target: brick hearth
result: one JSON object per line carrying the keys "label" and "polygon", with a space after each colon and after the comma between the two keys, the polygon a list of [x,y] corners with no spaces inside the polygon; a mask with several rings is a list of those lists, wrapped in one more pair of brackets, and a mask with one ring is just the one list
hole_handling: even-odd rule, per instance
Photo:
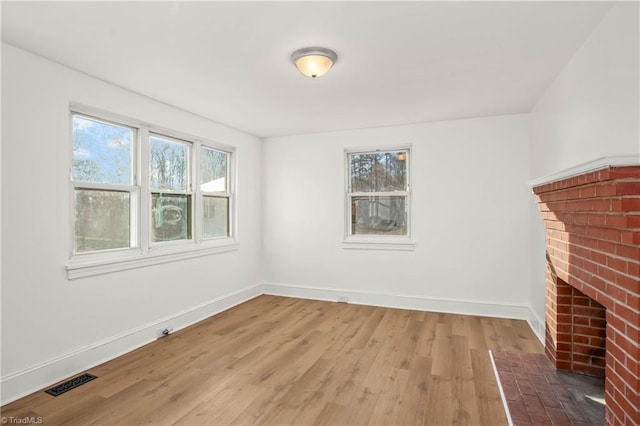
{"label": "brick hearth", "polygon": [[628,167],[611,167],[539,186],[534,188],[547,232],[546,320],[545,343],[547,355],[559,369],[606,376],[606,423],[610,425],[640,424],[640,166]]}

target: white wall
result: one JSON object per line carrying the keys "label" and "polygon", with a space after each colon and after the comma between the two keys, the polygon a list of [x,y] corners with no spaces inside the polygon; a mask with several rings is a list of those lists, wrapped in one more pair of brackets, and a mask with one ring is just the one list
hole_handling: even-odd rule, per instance
{"label": "white wall", "polygon": [[[75,370],[86,368],[82,363],[113,356],[153,339],[156,331],[149,324],[164,318],[178,326],[223,307],[226,296],[233,295],[227,302],[234,303],[259,292],[255,289],[261,278],[261,197],[259,183],[261,172],[261,143],[259,139],[119,88],[7,45],[2,44],[2,388],[4,401],[53,381],[66,377]],[[237,147],[239,232],[240,249],[236,251],[94,277],[69,281],[65,269],[69,251],[69,165],[70,140],[68,120],[70,102],[77,102],[207,139],[225,143]]]}
{"label": "white wall", "polygon": [[[562,71],[541,96],[531,112],[531,126],[530,179],[539,179],[604,157],[631,156],[637,164],[640,153],[639,111],[639,11],[637,2],[624,2],[615,5]],[[532,258],[531,304],[533,309],[540,318],[544,318],[544,230],[535,205],[531,202]]]}
{"label": "white wall", "polygon": [[[474,312],[510,316],[523,314],[519,307],[528,305],[529,243],[529,190],[526,184],[528,173],[529,115],[506,116],[266,139],[264,144],[263,209],[265,277],[268,284],[267,291],[332,299],[339,293],[348,293],[354,302],[409,306],[470,313]],[[413,144],[412,161],[413,195],[412,223],[415,251],[344,250],[341,245],[344,232],[344,148]]]}
{"label": "white wall", "polygon": [[638,125],[639,107],[639,45],[638,2],[627,2],[615,5],[562,71],[541,96],[532,111],[532,121],[531,178],[536,178],[554,173],[601,157],[640,153],[640,137]]}

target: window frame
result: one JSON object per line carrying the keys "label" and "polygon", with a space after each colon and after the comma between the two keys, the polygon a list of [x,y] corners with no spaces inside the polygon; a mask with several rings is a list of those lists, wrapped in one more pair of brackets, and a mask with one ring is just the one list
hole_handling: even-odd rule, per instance
{"label": "window frame", "polygon": [[204,224],[199,227],[200,231],[196,237],[201,241],[214,241],[219,240],[233,236],[235,221],[234,215],[231,213],[235,211],[233,206],[234,202],[234,189],[235,179],[230,177],[234,168],[234,157],[228,152],[205,143],[200,143],[199,152],[202,152],[202,148],[221,152],[226,154],[226,168],[225,191],[203,191],[200,182],[202,162],[202,155],[199,156],[197,163],[194,167],[195,169],[195,192],[197,198],[196,203],[196,207],[198,210],[198,216],[204,221],[204,197],[218,197],[227,199],[227,237],[220,237],[204,238],[203,233]]}
{"label": "window frame", "polygon": [[[344,209],[344,237],[342,243],[343,249],[388,250],[414,250],[416,244],[412,238],[412,194],[411,165],[413,153],[412,145],[408,144],[397,145],[349,148],[344,148],[344,167],[345,186]],[[351,156],[355,154],[378,154],[392,151],[406,151],[407,155],[406,162],[406,191],[354,192],[351,189]],[[352,234],[352,197],[374,197],[377,196],[406,197],[407,235],[356,234]]]}
{"label": "window frame", "polygon": [[[155,131],[149,130],[146,140],[146,152],[150,156],[150,138],[154,137],[165,141],[187,145],[188,149],[186,161],[187,161],[187,179],[186,190],[159,189],[152,188],[150,174],[151,163],[149,157],[147,164],[149,171],[148,185],[145,189],[148,193],[149,198],[148,203],[148,217],[149,221],[148,228],[148,241],[150,250],[156,249],[172,245],[182,245],[192,243],[196,243],[196,220],[194,184],[193,185],[194,173],[194,161],[198,155],[195,144],[186,140],[162,134]],[[153,241],[153,222],[152,218],[153,204],[153,194],[161,194],[185,196],[190,197],[191,203],[189,222],[191,234],[189,238],[173,240],[157,241]]]}
{"label": "window frame", "polygon": [[[109,119],[96,117],[86,113],[74,112],[70,114],[70,129],[71,141],[70,164],[69,171],[71,192],[70,198],[71,208],[70,212],[71,236],[71,255],[76,256],[83,256],[97,251],[80,252],[76,252],[75,225],[75,190],[83,190],[125,192],[129,194],[129,201],[130,205],[129,214],[129,247],[116,248],[100,250],[99,253],[109,253],[127,250],[134,250],[139,247],[140,242],[139,227],[132,213],[138,210],[136,207],[140,201],[140,187],[137,180],[136,166],[138,157],[138,129],[125,123],[118,123]],[[116,127],[127,128],[132,131],[131,149],[130,156],[131,167],[130,174],[130,184],[126,185],[107,183],[81,182],[73,180],[73,119],[75,115],[91,121]]]}
{"label": "window frame", "polygon": [[[69,103],[69,200],[70,248],[66,268],[69,280],[186,259],[237,250],[239,246],[237,235],[236,182],[236,151],[235,147],[105,111],[82,104]],[[130,207],[131,247],[75,253],[75,189],[97,186],[104,190],[111,190],[114,185],[76,182],[73,179],[73,118],[76,115],[107,124],[134,129],[134,137],[132,151],[132,183]],[[189,192],[191,196],[191,239],[152,242],[152,220],[151,216],[152,190],[150,184],[150,162],[149,139],[152,136],[189,144]],[[229,199],[228,216],[228,236],[210,239],[202,239],[203,218],[202,195],[200,188],[200,151],[203,146],[227,154],[227,191],[224,195]]]}

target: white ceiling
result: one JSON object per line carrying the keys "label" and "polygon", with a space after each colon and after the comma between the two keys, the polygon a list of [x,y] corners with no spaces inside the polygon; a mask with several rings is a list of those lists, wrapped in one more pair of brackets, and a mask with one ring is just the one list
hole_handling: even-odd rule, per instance
{"label": "white ceiling", "polygon": [[[607,2],[177,2],[2,2],[2,41],[134,91],[261,137],[392,125],[481,116],[527,112],[613,5]],[[302,76],[289,61],[290,54],[298,48],[318,45],[336,50],[339,61],[328,74],[314,81]]]}

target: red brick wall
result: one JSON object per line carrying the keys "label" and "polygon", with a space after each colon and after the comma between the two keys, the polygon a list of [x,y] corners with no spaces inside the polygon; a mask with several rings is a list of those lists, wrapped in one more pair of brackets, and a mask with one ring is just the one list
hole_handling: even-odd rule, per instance
{"label": "red brick wall", "polygon": [[[534,189],[547,232],[546,325],[546,351],[558,368],[597,374],[601,371],[602,359],[601,335],[603,314],[606,315],[606,424],[640,424],[640,166],[628,167],[612,167],[539,186]],[[597,326],[595,330],[587,331],[587,323]]]}
{"label": "red brick wall", "polygon": [[557,300],[557,309],[558,313],[556,318],[558,327],[554,348],[551,341],[547,342],[548,350],[554,353],[557,368],[590,375],[605,377],[606,308],[558,278],[556,287],[558,295]]}

